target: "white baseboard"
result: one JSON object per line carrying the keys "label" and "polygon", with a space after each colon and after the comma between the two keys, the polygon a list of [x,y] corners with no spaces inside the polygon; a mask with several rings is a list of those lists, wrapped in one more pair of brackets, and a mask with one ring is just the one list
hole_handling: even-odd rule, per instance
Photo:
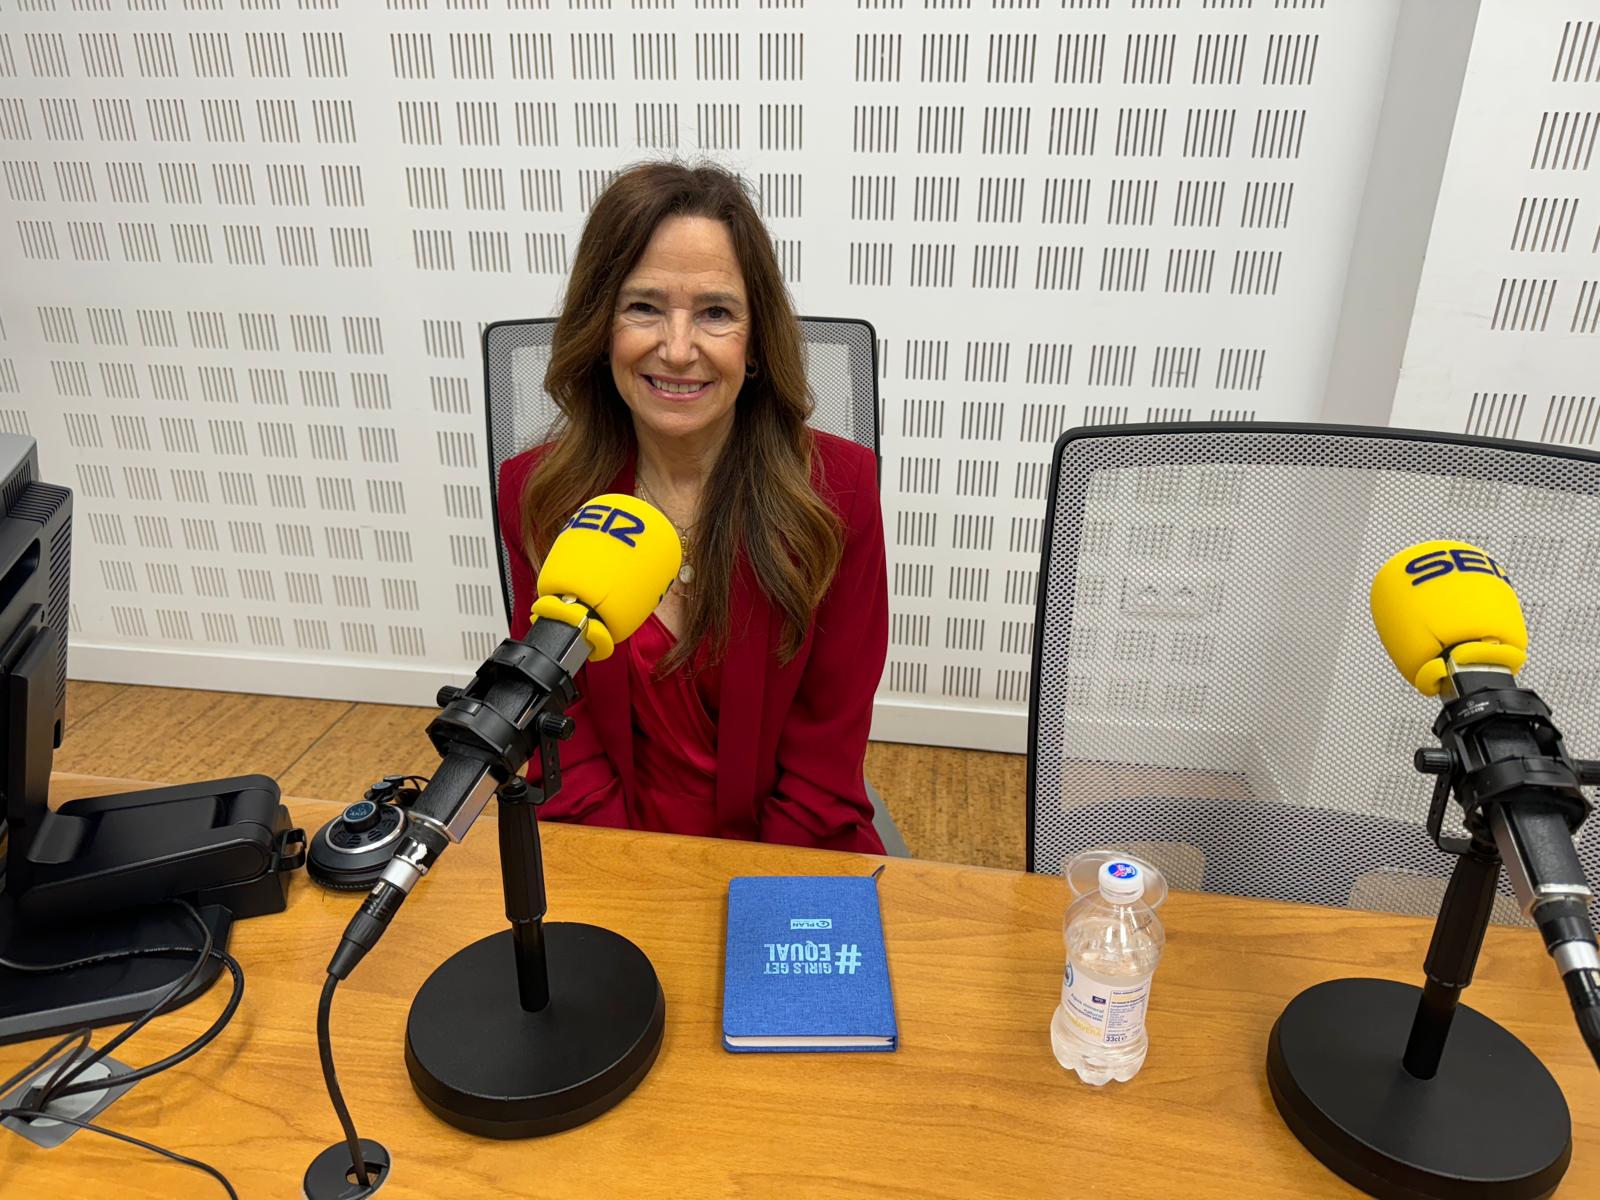
{"label": "white baseboard", "polygon": [[1024,754],[1027,740],[1027,715],[1025,711],[961,707],[918,703],[899,699],[878,699],[875,704],[871,735],[873,740]]}
{"label": "white baseboard", "polygon": [[394,666],[381,663],[354,664],[290,658],[248,658],[208,652],[85,644],[74,640],[68,654],[68,672],[71,679],[126,684],[431,707],[441,685],[462,685],[472,677],[469,671]]}
{"label": "white baseboard", "polygon": [[[394,666],[381,663],[333,663],[308,659],[238,657],[208,652],[89,644],[74,640],[69,652],[69,676],[75,680],[431,707],[440,686],[464,684],[470,677],[469,671]],[[1027,719],[1025,712],[923,704],[899,699],[879,700],[875,704],[871,738],[883,741],[1019,753],[1025,752]]]}

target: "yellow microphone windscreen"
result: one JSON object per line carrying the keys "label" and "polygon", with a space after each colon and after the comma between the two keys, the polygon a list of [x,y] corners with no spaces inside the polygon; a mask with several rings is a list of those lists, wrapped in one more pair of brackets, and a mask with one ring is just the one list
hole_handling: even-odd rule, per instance
{"label": "yellow microphone windscreen", "polygon": [[1521,606],[1504,570],[1484,550],[1461,541],[1439,540],[1417,544],[1394,555],[1377,572],[1371,585],[1370,604],[1374,624],[1387,653],[1405,678],[1425,695],[1436,695],[1445,676],[1444,654],[1449,651],[1458,665],[1496,665],[1517,672],[1526,659],[1527,633]]}
{"label": "yellow microphone windscreen", "polygon": [[585,615],[591,619],[588,635],[594,661],[609,657],[614,645],[634,633],[653,612],[681,567],[682,543],[671,522],[653,506],[631,495],[605,494],[588,501],[572,517],[554,541],[539,573],[534,615],[578,625]]}

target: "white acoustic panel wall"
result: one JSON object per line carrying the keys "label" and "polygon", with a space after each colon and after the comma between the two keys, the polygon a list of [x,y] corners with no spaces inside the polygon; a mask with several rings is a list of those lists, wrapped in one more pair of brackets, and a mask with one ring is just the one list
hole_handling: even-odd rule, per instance
{"label": "white acoustic panel wall", "polygon": [[755,182],[800,311],[871,319],[881,336],[885,519],[890,546],[891,652],[878,709],[882,737],[1020,748],[1049,449],[1060,430],[1089,421],[1312,417],[1320,404],[1398,1],[1234,0],[422,0],[0,0],[0,425],[38,437],[46,470],[77,491],[73,672],[80,676],[420,702],[482,658],[501,633],[486,498],[478,334],[484,321],[553,312],[589,204],[617,166],[647,156],[713,157]]}
{"label": "white acoustic panel wall", "polygon": [[1398,388],[1391,423],[1583,447],[1600,448],[1600,150],[1600,9],[1585,0],[1483,0]]}

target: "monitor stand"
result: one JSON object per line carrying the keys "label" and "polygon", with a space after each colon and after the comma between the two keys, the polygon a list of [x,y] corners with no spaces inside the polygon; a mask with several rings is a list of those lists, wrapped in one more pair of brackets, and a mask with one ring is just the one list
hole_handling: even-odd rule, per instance
{"label": "monitor stand", "polygon": [[[46,974],[13,971],[0,965],[0,1044],[51,1036],[82,1028],[131,1021],[141,1015],[177,984],[192,967],[203,940],[192,919],[174,903],[96,914],[91,919],[43,926],[15,921],[13,898],[0,893],[0,956],[20,963],[39,964],[72,961],[93,955],[146,947],[168,946],[193,948],[185,952],[132,957]],[[233,914],[218,904],[197,909],[212,934],[214,949],[227,949]],[[220,971],[220,962],[211,957],[171,1007],[175,1008],[205,993]]]}

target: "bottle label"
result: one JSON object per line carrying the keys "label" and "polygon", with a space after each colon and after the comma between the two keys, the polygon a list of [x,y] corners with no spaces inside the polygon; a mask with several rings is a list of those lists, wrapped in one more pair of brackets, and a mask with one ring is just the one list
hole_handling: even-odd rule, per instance
{"label": "bottle label", "polygon": [[1103,979],[1077,967],[1069,961],[1064,972],[1061,1002],[1063,1010],[1081,1036],[1094,1043],[1109,1046],[1122,1046],[1138,1040],[1143,1033],[1151,983],[1149,976],[1137,981]]}

